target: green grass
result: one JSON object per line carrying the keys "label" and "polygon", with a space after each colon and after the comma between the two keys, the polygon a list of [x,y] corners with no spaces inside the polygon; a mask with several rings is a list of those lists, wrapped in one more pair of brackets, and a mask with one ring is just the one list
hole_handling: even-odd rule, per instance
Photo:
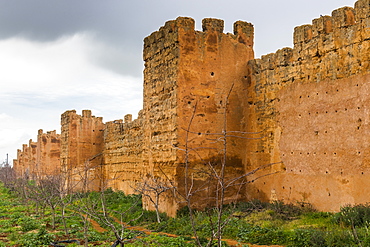
{"label": "green grass", "polygon": [[[225,215],[223,219],[229,221],[223,232],[223,238],[236,240],[242,243],[247,243],[271,245],[275,244],[289,247],[322,246],[370,246],[370,204],[343,207],[339,213],[316,212],[307,204],[290,205],[281,202],[267,203],[255,201],[225,206]],[[68,206],[65,220],[69,235],[66,235],[61,216],[61,208],[56,209],[56,228],[52,230],[52,211],[46,206],[41,210],[37,211],[33,201],[18,198],[0,185],[0,233],[1,237],[0,246],[49,246],[50,242],[57,240],[78,239],[82,244],[85,238],[82,217],[76,210],[89,204],[93,203],[97,212],[102,210],[100,199],[101,194],[96,192],[75,195],[73,202]],[[180,210],[176,218],[170,218],[162,214],[162,223],[157,223],[155,212],[142,210],[140,196],[127,196],[120,192],[106,190],[104,198],[111,214],[111,219],[120,219],[133,225],[141,226],[153,230],[152,234],[148,235],[137,230],[125,230],[123,235],[125,240],[125,246],[196,246],[187,209]],[[203,211],[195,211],[196,227],[201,241],[205,243],[211,234],[210,218],[214,223],[217,218],[213,209],[207,209]],[[95,220],[108,231],[102,233],[98,232],[89,224],[87,236],[90,246],[111,246],[115,240],[113,233],[104,223],[102,219]],[[177,237],[170,237],[157,232],[164,232],[177,235]],[[116,228],[121,228],[120,224],[114,220],[112,222]],[[72,242],[66,246],[82,246]]]}

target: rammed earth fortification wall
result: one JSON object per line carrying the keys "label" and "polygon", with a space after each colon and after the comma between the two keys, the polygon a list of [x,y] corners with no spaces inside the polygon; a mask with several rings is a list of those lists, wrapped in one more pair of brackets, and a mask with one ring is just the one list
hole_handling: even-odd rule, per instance
{"label": "rammed earth fortification wall", "polygon": [[60,174],[60,135],[55,133],[57,131],[49,131],[45,134],[41,128],[38,132],[36,143],[30,140],[28,145],[26,144],[23,145],[23,149],[17,151],[17,159],[13,160],[13,168],[18,176],[25,177],[32,179],[37,179],[42,178],[49,175],[53,175]]}
{"label": "rammed earth fortification wall", "polygon": [[106,180],[106,187],[110,187],[119,190],[123,191],[128,194],[137,193],[135,190],[136,184],[142,180],[147,171],[143,165],[143,121],[142,110],[138,115],[138,119],[132,120],[132,114],[125,115],[124,120],[117,120],[105,123],[104,140],[104,149],[103,153],[104,163],[104,168]]}
{"label": "rammed earth fortification wall", "polygon": [[[234,34],[223,34],[224,21],[216,19],[204,19],[202,23],[203,31],[196,31],[194,20],[190,18],[180,17],[175,20],[167,22],[159,31],[155,32],[144,40],[144,59],[145,63],[144,78],[144,112],[145,116],[144,127],[144,166],[148,168],[147,172],[155,176],[172,180],[179,191],[184,191],[185,179],[199,187],[205,183],[208,178],[205,173],[209,166],[205,162],[218,168],[222,155],[222,143],[210,139],[210,134],[222,133],[223,129],[241,131],[244,127],[242,123],[243,118],[242,111],[245,100],[247,73],[247,60],[254,58],[253,47],[253,26],[249,23],[239,21],[234,24]],[[227,160],[230,165],[227,170],[228,176],[233,177],[244,173],[241,148],[246,143],[241,140],[230,140],[227,153]],[[174,198],[170,191],[163,198],[162,209],[174,216],[184,198]],[[209,201],[209,192],[203,188],[204,193],[195,193],[193,198],[194,206],[202,209]],[[186,161],[190,162],[189,178],[184,178],[184,165]],[[229,191],[228,198],[235,198],[237,187]],[[185,149],[189,151],[189,155],[185,157]],[[219,138],[219,135],[213,135],[212,138]],[[223,114],[227,105],[227,114]],[[230,98],[226,98],[230,91]]]}
{"label": "rammed earth fortification wall", "polygon": [[[186,181],[196,187],[204,184],[210,178],[204,175],[209,167],[218,168],[224,157],[226,164],[226,179],[236,178],[257,168],[267,166],[261,172],[247,177],[248,185],[230,189],[226,194],[226,201],[251,199],[297,201],[311,203],[320,210],[336,211],[344,204],[369,202],[370,156],[370,72],[370,0],[358,0],[354,8],[346,7],[334,10],[331,16],[323,16],[312,21],[312,25],[299,26],[294,29],[294,47],[282,49],[254,60],[253,47],[253,24],[239,21],[235,23],[233,34],[223,34],[223,20],[204,18],[201,31],[194,30],[194,19],[183,17],[168,22],[144,40],[144,106],[137,119],[133,120],[126,114],[125,119],[105,123],[85,109],[80,117],[75,111],[67,111],[62,116],[62,131],[60,141],[61,172],[68,178],[70,188],[99,190],[108,187],[130,193],[136,193],[135,186],[146,178],[154,177],[164,181],[169,179],[179,192],[184,192]],[[35,168],[35,144],[31,142],[18,151],[18,160],[14,160],[14,167],[22,175]],[[160,210],[172,215],[182,206],[183,199],[168,191],[161,196]],[[193,195],[193,206],[201,208],[209,205],[211,192],[215,189],[215,181],[211,179],[206,188]],[[226,148],[219,141],[225,131],[229,131]],[[185,178],[184,164],[188,164],[191,181]],[[152,208],[148,201],[144,201],[145,208]]]}
{"label": "rammed earth fortification wall", "polygon": [[92,115],[90,110],[83,110],[82,115],[78,115],[75,110],[71,110],[62,114],[61,119],[61,152],[60,156],[61,162],[61,171],[66,180],[66,185],[69,191],[82,190],[98,190],[103,187],[105,180],[105,174],[103,166],[104,132],[105,126],[102,120],[102,117],[96,117]]}
{"label": "rammed earth fortification wall", "polygon": [[[251,83],[248,96],[252,103],[246,111],[249,115],[250,131],[266,130],[266,134],[262,141],[255,141],[247,154],[252,164],[275,162],[283,162],[278,174],[256,181],[252,196],[266,200],[277,199],[288,201],[308,201],[321,210],[338,210],[340,206],[349,203],[364,203],[369,201],[367,181],[369,181],[369,115],[369,68],[370,46],[369,39],[370,31],[369,27],[370,19],[369,1],[357,1],[354,8],[344,7],[333,11],[332,16],[324,16],[314,20],[312,25],[303,25],[294,29],[294,49],[286,48],[249,62],[251,73]],[[272,169],[273,173],[279,169]]]}

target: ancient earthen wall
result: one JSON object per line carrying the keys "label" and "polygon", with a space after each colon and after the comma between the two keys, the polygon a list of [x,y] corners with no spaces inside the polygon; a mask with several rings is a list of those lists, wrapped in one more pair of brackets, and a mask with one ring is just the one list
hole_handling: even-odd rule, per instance
{"label": "ancient earthen wall", "polygon": [[59,173],[60,169],[60,165],[59,156],[60,148],[59,135],[54,131],[49,132],[45,133],[41,130],[39,130],[37,138],[37,143],[30,140],[28,145],[23,143],[23,150],[17,150],[17,158],[13,162],[13,167],[18,177],[28,178],[33,179],[37,179],[47,175],[55,175]]}
{"label": "ancient earthen wall", "polygon": [[[163,176],[162,170],[166,169],[165,173],[168,174],[169,178],[173,181],[176,173],[176,163],[177,159],[175,146],[178,146],[177,105],[177,84],[179,59],[178,28],[186,28],[186,18],[180,18],[177,20],[168,22],[158,31],[153,33],[144,39],[144,47],[143,56],[145,68],[144,71],[144,103],[143,108],[145,116],[144,121],[143,138],[143,168],[152,176]],[[175,203],[169,194],[162,196],[161,211],[166,211],[173,214]],[[150,208],[150,203],[144,203],[145,207]]]}
{"label": "ancient earthen wall", "polygon": [[158,31],[145,38],[144,45],[143,58],[145,62],[144,77],[144,111],[145,116],[143,133],[145,137],[144,142],[144,146],[143,161],[149,172],[153,173],[156,166],[162,165],[166,167],[173,167],[176,161],[176,151],[172,146],[177,144],[176,102],[177,86],[176,82],[178,75],[179,46],[177,41],[178,37],[176,21],[170,21]]}
{"label": "ancient earthen wall", "polygon": [[49,131],[44,134],[42,129],[38,130],[37,143],[37,150],[36,167],[36,171],[42,176],[55,175],[59,175],[61,171],[60,162],[60,135],[55,133],[57,131]]}
{"label": "ancient earthen wall", "polygon": [[17,149],[17,159],[14,160],[13,167],[17,177],[29,177],[28,160],[28,153],[24,151],[27,149],[27,144],[23,144],[22,147],[22,151],[21,149]]}
{"label": "ancient earthen wall", "polygon": [[[186,182],[191,183],[195,190],[201,188],[202,193],[193,193],[194,207],[205,207],[216,183],[209,182],[207,173],[212,169],[218,171],[221,164],[226,164],[226,179],[238,177],[260,167],[268,167],[246,178],[251,182],[240,196],[237,190],[241,187],[228,191],[227,199],[258,198],[264,200],[284,200],[288,202],[302,201],[311,203],[320,210],[337,210],[343,204],[368,202],[370,171],[370,96],[370,0],[358,0],[354,8],[346,7],[333,11],[332,16],[323,16],[313,21],[312,25],[304,25],[294,29],[294,48],[284,48],[259,59],[253,59],[253,28],[251,24],[239,21],[234,24],[234,34],[223,34],[223,21],[215,19],[203,19],[203,31],[194,31],[194,19],[181,17],[169,22],[144,40],[144,108],[133,122],[130,115],[125,115],[125,121],[118,120],[104,124],[101,118],[93,117],[90,111],[84,110],[81,117],[74,110],[63,113],[61,121],[60,154],[61,170],[66,177],[71,190],[79,189],[98,190],[107,186],[134,194],[135,184],[145,177],[152,177],[170,181],[180,192],[184,191]],[[37,156],[33,142],[19,150],[13,168],[24,176],[30,174],[38,159],[43,166],[56,163],[58,138],[54,131],[46,138],[41,131],[37,145]],[[173,216],[180,205],[181,198],[177,198],[169,191],[161,197],[160,210]],[[144,202],[145,207],[152,208],[148,203]]]}
{"label": "ancient earthen wall", "polygon": [[36,169],[37,147],[37,143],[33,142],[29,139],[29,144],[23,144],[22,146],[22,150],[18,149],[17,152],[17,158],[15,164],[13,165],[17,176],[30,178],[32,179],[36,177],[36,172],[35,174]]}
{"label": "ancient earthen wall", "polygon": [[[224,147],[222,142],[218,142],[214,140],[220,137],[223,130],[240,131],[244,128],[242,112],[246,92],[247,72],[247,61],[253,58],[253,25],[243,22],[236,22],[234,26],[234,34],[223,34],[223,21],[215,19],[203,19],[203,32],[194,30],[194,19],[180,17],[175,20],[167,22],[162,28],[145,39],[144,50],[145,69],[144,74],[144,110],[146,115],[144,125],[144,166],[148,168],[148,172],[160,177],[174,181],[179,190],[184,190],[184,166],[185,160],[191,162],[192,178],[197,187],[204,186],[206,178],[199,169],[209,169],[209,163],[214,167],[220,164]],[[227,152],[227,161],[229,165],[228,176],[238,176],[244,173],[242,162],[241,152],[244,141],[236,139],[230,139]],[[173,216],[178,206],[178,201],[169,193],[162,206],[162,210]],[[198,194],[199,198],[194,200],[195,206],[202,207],[208,203],[208,195]],[[184,149],[189,150],[189,154],[186,158]],[[227,109],[225,114],[226,103]]]}
{"label": "ancient earthen wall", "polygon": [[139,114],[138,118],[132,121],[132,115],[129,114],[124,117],[124,122],[121,120],[117,120],[105,123],[104,140],[104,162],[106,174],[106,186],[116,190],[120,190],[128,194],[137,193],[136,188],[136,184],[142,180],[143,172],[143,160],[142,156],[143,148],[143,121],[142,110]]}
{"label": "ancient earthen wall", "polygon": [[20,176],[25,177],[29,177],[30,171],[29,173],[28,164],[28,159],[26,151],[25,153],[24,151],[26,147],[26,144],[23,144],[22,147],[22,149],[18,149],[17,158],[19,162],[20,171]]}
{"label": "ancient earthen wall", "polygon": [[[14,173],[18,175],[22,174],[21,169],[18,158],[17,159],[13,159],[13,167],[12,165],[13,171],[16,172]],[[17,149],[17,157],[19,157],[18,155],[18,151],[19,151],[21,150]]]}
{"label": "ancient earthen wall", "polygon": [[22,162],[22,151],[19,149],[17,149],[17,159],[14,159],[13,162],[13,168],[16,175],[17,176],[22,177],[24,174],[24,170],[23,166],[24,164]]}
{"label": "ancient earthen wall", "polygon": [[250,103],[244,114],[248,119],[249,131],[263,131],[263,139],[251,142],[245,155],[249,165],[255,167],[270,163],[281,162],[264,173],[279,173],[255,181],[246,193],[253,197],[258,197],[262,199],[279,199],[292,202],[299,201],[309,202],[321,210],[338,210],[341,205],[352,203],[362,203],[370,201],[367,196],[370,192],[366,183],[370,176],[369,162],[370,156],[368,105],[370,89],[368,85],[369,81],[370,33],[370,5],[368,0],[361,0],[355,3],[355,8],[345,7],[333,11],[332,16],[324,16],[314,20],[312,24],[296,27],[294,31],[294,49],[285,48],[256,60],[250,61],[251,81],[248,97]]}
{"label": "ancient earthen wall", "polygon": [[101,117],[92,116],[90,110],[82,110],[82,116],[77,114],[75,110],[71,110],[62,114],[61,119],[61,145],[60,156],[62,173],[67,177],[67,186],[69,190],[99,190],[104,180],[103,158],[104,140],[104,129],[105,127]]}
{"label": "ancient earthen wall", "polygon": [[30,174],[32,178],[36,178],[37,176],[37,165],[36,167],[37,161],[37,142],[33,142],[32,140],[29,140],[29,142],[27,150],[28,154],[27,153],[28,159],[28,167]]}

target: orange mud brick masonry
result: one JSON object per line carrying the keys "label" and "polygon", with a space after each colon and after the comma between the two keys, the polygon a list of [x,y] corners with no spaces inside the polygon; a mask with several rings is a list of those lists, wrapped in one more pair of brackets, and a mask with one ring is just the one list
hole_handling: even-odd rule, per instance
{"label": "orange mud brick masonry", "polygon": [[[92,116],[90,111],[84,110],[81,117],[73,110],[62,114],[62,128],[60,136],[53,132],[39,133],[37,142],[30,142],[18,151],[18,158],[13,163],[18,176],[38,177],[54,173],[64,175],[69,190],[99,190],[109,187],[129,193],[137,193],[137,184],[150,177],[155,177],[163,181],[169,181],[180,192],[185,192],[186,182],[195,187],[206,186],[193,196],[193,206],[199,208],[205,207],[213,202],[209,198],[211,191],[215,190],[216,181],[209,179],[208,172],[212,165],[216,171],[221,162],[226,163],[225,179],[234,179],[258,168],[265,167],[258,172],[246,177],[242,185],[229,188],[225,193],[226,201],[255,199],[310,203],[319,210],[338,211],[341,205],[370,202],[370,0],[358,0],[353,7],[344,7],[333,11],[331,16],[324,16],[313,20],[311,25],[297,26],[294,31],[294,47],[282,49],[254,60],[253,43],[254,26],[250,23],[239,21],[235,23],[233,33],[223,34],[223,21],[216,19],[203,19],[203,31],[194,30],[194,19],[183,17],[168,22],[144,40],[144,104],[135,121],[130,114],[120,120],[104,123],[102,118]],[[160,209],[173,217],[184,201],[169,190],[161,196]],[[144,207],[154,209],[148,201],[144,200]],[[227,143],[219,142],[226,134]],[[187,163],[190,170],[184,171]]]}

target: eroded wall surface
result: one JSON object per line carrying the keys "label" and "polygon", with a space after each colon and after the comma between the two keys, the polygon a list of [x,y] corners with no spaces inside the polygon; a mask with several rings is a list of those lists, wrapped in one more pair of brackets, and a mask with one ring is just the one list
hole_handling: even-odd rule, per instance
{"label": "eroded wall surface", "polygon": [[90,110],[83,110],[82,115],[78,115],[75,110],[71,110],[62,114],[61,119],[61,145],[60,156],[62,173],[63,173],[67,180],[67,188],[72,191],[75,190],[99,190],[102,186],[105,180],[105,176],[103,162],[104,136],[104,131],[105,127],[101,117],[96,117],[92,115]]}
{"label": "eroded wall surface", "polygon": [[32,179],[36,177],[36,153],[37,143],[36,143],[31,140],[30,139],[28,144],[23,144],[22,146],[22,150],[18,149],[17,152],[17,160],[16,165],[14,168],[17,175],[23,177],[30,178]]}
{"label": "eroded wall surface", "polygon": [[57,131],[48,131],[47,133],[43,133],[43,130],[40,129],[38,132],[37,141],[37,155],[36,168],[37,172],[39,172],[41,176],[55,175],[59,175],[61,171],[60,160],[60,135],[55,132]]}
{"label": "eroded wall surface", "polygon": [[37,138],[37,142],[29,141],[29,144],[23,144],[23,150],[17,150],[17,159],[13,160],[13,167],[18,177],[33,179],[39,179],[46,176],[51,175],[56,175],[60,173],[60,135],[55,133],[57,131],[51,131],[43,134],[43,130],[39,130]]}
{"label": "eroded wall surface", "polygon": [[143,150],[143,117],[140,111],[138,118],[132,121],[132,115],[126,115],[124,120],[117,120],[105,123],[104,140],[104,165],[106,176],[106,187],[110,187],[116,190],[120,190],[128,194],[138,193],[136,190],[136,184],[141,181],[144,173],[143,168],[143,160],[142,156]]}
{"label": "eroded wall surface", "polygon": [[[214,168],[220,176],[222,172],[222,165],[224,165],[225,180],[231,180],[244,174],[242,151],[245,147],[245,139],[238,137],[246,137],[242,132],[245,128],[242,110],[247,103],[245,95],[247,88],[247,61],[254,58],[253,47],[253,26],[249,23],[239,21],[234,24],[234,34],[223,34],[224,24],[222,20],[208,18],[203,20],[202,25],[203,32],[190,33],[186,32],[182,34],[180,42],[181,48],[179,71],[179,84],[177,104],[179,108],[179,135],[179,147],[184,148],[185,146],[190,150],[187,158],[192,166],[191,175],[185,177],[183,166],[177,166],[179,187],[185,186],[185,181],[189,184],[194,183],[196,189],[202,188],[206,180],[211,188],[205,193],[199,193],[193,199],[193,206],[203,208],[213,203],[209,198],[215,198],[215,191],[220,189],[216,187],[219,182],[214,178],[210,179],[209,175]],[[238,193],[239,186],[226,188],[226,202],[243,199],[243,194]],[[185,159],[183,151],[178,151],[178,163],[184,163]]]}
{"label": "eroded wall surface", "polygon": [[369,176],[369,139],[368,124],[369,81],[370,31],[369,27],[370,19],[369,1],[362,0],[355,3],[355,8],[345,7],[333,11],[331,16],[324,16],[314,20],[311,25],[296,27],[294,33],[294,49],[286,48],[250,62],[251,76],[251,85],[248,97],[251,101],[249,108],[245,109],[245,113],[249,118],[251,131],[263,131],[263,138],[253,142],[246,155],[253,167],[276,162],[282,162],[271,167],[266,173],[278,173],[255,181],[247,193],[253,197],[258,197],[265,200],[278,199],[292,202],[301,201],[311,203],[320,210],[338,211],[341,205],[352,203],[364,203],[369,201],[367,183]]}
{"label": "eroded wall surface", "polygon": [[[247,61],[253,58],[253,25],[243,22],[237,22],[234,26],[234,34],[223,34],[223,21],[216,19],[203,19],[203,31],[195,31],[194,20],[190,18],[179,17],[175,20],[167,22],[159,31],[155,32],[145,39],[144,48],[144,59],[145,63],[144,78],[144,110],[145,114],[144,131],[144,165],[148,172],[163,179],[172,181],[179,191],[185,192],[185,184],[193,183],[194,189],[205,193],[194,193],[193,205],[200,208],[210,203],[209,198],[215,196],[210,194],[214,189],[203,189],[210,186],[209,179],[210,169],[218,170],[225,156],[228,164],[226,174],[231,177],[243,174],[243,168],[240,145],[244,145],[244,141],[236,139],[229,142],[226,150],[222,141],[217,141],[223,134],[223,130],[240,131],[244,128],[242,111],[245,100],[247,73]],[[169,191],[164,197],[161,209],[173,216],[179,206],[179,201],[184,201],[184,198],[175,198]],[[230,190],[229,198],[236,194]],[[188,173],[185,166],[189,166]],[[228,155],[223,155],[224,150]]]}

